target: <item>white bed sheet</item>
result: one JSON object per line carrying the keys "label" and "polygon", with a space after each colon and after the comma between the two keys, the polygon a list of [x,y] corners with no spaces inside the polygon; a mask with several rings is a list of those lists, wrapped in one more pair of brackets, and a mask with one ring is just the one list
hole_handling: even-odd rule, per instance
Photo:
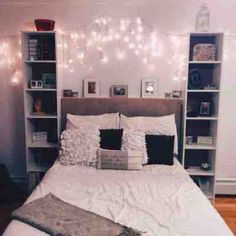
{"label": "white bed sheet", "polygon": [[[164,236],[176,236],[180,235],[203,236],[231,236],[233,235],[221,217],[195,184],[194,184],[180,164],[175,160],[174,166],[169,166],[155,165],[145,166],[142,171],[98,170],[91,168],[76,166],[63,166],[57,163],[49,170],[40,184],[31,195],[26,202],[42,197],[50,192],[61,199],[82,208],[96,213],[127,226],[146,232],[145,235]],[[13,220],[8,227],[3,235],[8,236],[24,235],[25,236],[42,236],[46,234],[26,224]]]}

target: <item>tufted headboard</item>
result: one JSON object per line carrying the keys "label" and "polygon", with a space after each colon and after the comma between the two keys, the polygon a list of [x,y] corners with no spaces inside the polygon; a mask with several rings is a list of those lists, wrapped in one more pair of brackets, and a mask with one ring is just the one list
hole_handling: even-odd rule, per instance
{"label": "tufted headboard", "polygon": [[70,97],[68,98],[62,98],[61,103],[61,127],[63,131],[66,124],[66,114],[68,113],[78,115],[96,115],[100,114],[109,113],[119,112],[127,116],[162,116],[171,114],[175,114],[176,123],[178,132],[179,142],[179,153],[181,154],[182,132],[182,99],[170,99],[148,98],[78,98]]}

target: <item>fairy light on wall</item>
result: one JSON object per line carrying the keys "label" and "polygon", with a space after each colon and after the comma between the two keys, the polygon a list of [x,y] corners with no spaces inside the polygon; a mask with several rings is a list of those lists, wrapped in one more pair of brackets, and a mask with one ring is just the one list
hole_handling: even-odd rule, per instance
{"label": "fairy light on wall", "polygon": [[[97,51],[99,56],[98,59],[102,64],[108,64],[110,61],[110,57],[113,61],[116,57],[117,60],[121,60],[125,59],[128,55],[126,51],[128,50],[133,53],[134,56],[140,57],[142,64],[147,64],[150,68],[154,69],[155,65],[155,57],[161,56],[160,55],[159,47],[160,43],[158,39],[156,32],[153,31],[151,27],[144,23],[141,17],[137,17],[132,19],[126,19],[114,20],[109,17],[102,17],[94,20],[92,24],[88,26],[84,29],[82,33],[75,32],[71,32],[69,36],[71,40],[69,44],[64,41],[63,47],[66,51],[70,47],[77,48],[77,58],[82,66],[91,51]],[[111,43],[113,52],[109,49],[107,49]],[[117,55],[114,57],[111,55]]]}

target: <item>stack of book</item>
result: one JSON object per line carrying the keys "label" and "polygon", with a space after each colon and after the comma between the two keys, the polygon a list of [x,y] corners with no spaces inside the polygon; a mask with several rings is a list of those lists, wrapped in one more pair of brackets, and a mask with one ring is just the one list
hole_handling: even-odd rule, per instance
{"label": "stack of book", "polygon": [[38,40],[39,39],[29,39],[28,44],[29,56],[29,60],[39,60],[41,59],[40,54],[41,54],[40,52],[40,48],[41,48],[39,43]]}

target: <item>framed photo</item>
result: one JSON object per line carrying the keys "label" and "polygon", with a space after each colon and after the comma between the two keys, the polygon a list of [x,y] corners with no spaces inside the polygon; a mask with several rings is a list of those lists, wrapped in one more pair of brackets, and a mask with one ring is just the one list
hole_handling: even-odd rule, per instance
{"label": "framed photo", "polygon": [[42,89],[43,87],[43,81],[41,80],[31,80],[30,83],[30,88],[33,89]]}
{"label": "framed photo", "polygon": [[112,86],[111,87],[111,97],[128,97],[128,85],[114,85]]}
{"label": "framed photo", "polygon": [[99,85],[98,80],[92,79],[85,79],[84,82],[84,96],[87,97],[95,97],[99,96]]}
{"label": "framed photo", "polygon": [[157,81],[154,79],[145,79],[143,80],[142,81],[142,97],[153,97],[157,96]]}
{"label": "framed photo", "polygon": [[54,73],[43,73],[42,75],[42,79],[44,83],[44,88],[50,88],[48,89],[52,88],[50,89],[56,88],[56,74]]}
{"label": "framed photo", "polygon": [[214,144],[214,140],[213,136],[198,136],[197,139],[197,144],[207,146],[213,146]]}
{"label": "framed photo", "polygon": [[210,114],[211,103],[209,102],[201,102],[200,107],[200,109],[199,114],[203,116],[209,116]]}
{"label": "framed photo", "polygon": [[172,98],[182,98],[182,91],[180,90],[173,90],[172,93]]}

